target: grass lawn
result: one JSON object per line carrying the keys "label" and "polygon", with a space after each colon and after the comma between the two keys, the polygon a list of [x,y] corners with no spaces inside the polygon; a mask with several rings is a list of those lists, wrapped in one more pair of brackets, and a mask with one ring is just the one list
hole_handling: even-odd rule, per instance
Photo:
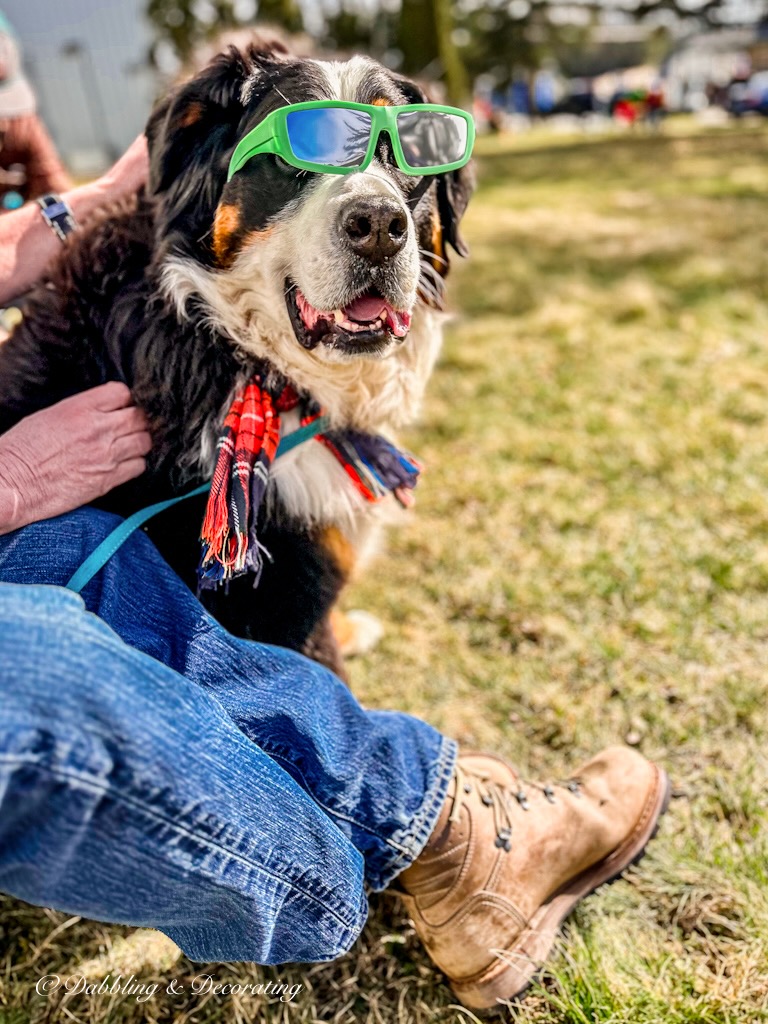
{"label": "grass lawn", "polygon": [[[661,136],[486,138],[480,147],[480,188],[465,222],[472,260],[453,269],[451,298],[457,311],[420,425],[407,441],[427,465],[415,516],[390,536],[385,552],[347,596],[346,605],[376,612],[388,629],[377,651],[352,665],[353,689],[370,705],[411,710],[470,746],[496,749],[532,775],[557,778],[601,746],[622,739],[664,763],[674,779],[675,799],[647,859],[624,880],[586,901],[571,920],[552,969],[517,1014],[523,1024],[681,1024],[768,1021],[768,350],[768,130],[760,123],[702,134],[670,124]],[[233,966],[210,968],[219,980],[279,979],[306,986],[293,1005],[248,998],[167,997],[168,980],[187,981],[200,971],[162,942],[146,954],[147,937],[4,901],[0,921],[0,1022],[264,1022],[386,1024],[469,1021],[424,955],[393,897],[382,896],[353,955],[331,966],[271,971]],[[110,967],[163,985],[147,1003],[104,997],[40,998],[32,990],[39,975],[69,971],[101,979]]]}

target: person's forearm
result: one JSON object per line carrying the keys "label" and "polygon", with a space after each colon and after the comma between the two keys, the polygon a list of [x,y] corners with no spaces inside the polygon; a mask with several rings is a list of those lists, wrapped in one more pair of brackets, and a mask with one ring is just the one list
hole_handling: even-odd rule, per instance
{"label": "person's forearm", "polygon": [[[61,246],[61,241],[45,222],[37,203],[31,201],[18,210],[0,217],[0,305],[22,294],[32,286]],[[83,220],[111,198],[109,188],[100,180],[72,189],[63,195],[73,211],[76,220]]]}

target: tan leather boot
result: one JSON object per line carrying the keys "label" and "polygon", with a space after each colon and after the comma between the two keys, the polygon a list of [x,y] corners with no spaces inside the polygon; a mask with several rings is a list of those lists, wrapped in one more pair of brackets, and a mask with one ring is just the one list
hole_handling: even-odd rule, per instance
{"label": "tan leather boot", "polygon": [[448,977],[458,998],[471,1009],[488,1009],[522,994],[550,953],[562,922],[581,898],[616,877],[640,857],[668,803],[669,784],[664,772],[631,749],[614,746],[597,755],[563,785],[543,786],[523,781],[502,759],[483,754],[460,755],[453,784],[437,826],[420,857],[397,879],[416,930],[434,962]]}

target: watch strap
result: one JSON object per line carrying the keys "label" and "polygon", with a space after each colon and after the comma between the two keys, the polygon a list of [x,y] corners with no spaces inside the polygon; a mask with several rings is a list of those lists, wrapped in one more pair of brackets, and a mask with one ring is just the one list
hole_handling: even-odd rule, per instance
{"label": "watch strap", "polygon": [[40,197],[37,201],[44,219],[48,225],[61,241],[65,240],[68,234],[76,229],[77,223],[70,207],[62,197],[56,194],[48,194]]}

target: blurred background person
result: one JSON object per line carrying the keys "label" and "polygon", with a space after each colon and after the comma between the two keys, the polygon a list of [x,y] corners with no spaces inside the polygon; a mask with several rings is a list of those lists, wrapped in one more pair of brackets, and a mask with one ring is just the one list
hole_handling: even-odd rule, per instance
{"label": "blurred background person", "polygon": [[10,23],[0,10],[0,206],[4,209],[14,209],[24,201],[48,193],[55,193],[67,190],[72,184],[49,135],[38,115],[35,94],[23,72],[20,48]]}

